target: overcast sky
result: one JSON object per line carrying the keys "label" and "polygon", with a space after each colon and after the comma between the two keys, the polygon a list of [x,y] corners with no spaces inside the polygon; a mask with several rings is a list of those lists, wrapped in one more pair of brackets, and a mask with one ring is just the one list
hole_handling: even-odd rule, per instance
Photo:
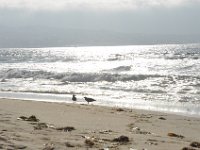
{"label": "overcast sky", "polygon": [[[110,44],[130,44],[137,44],[159,43],[159,41],[162,37],[161,43],[170,42],[174,34],[174,42],[176,42],[179,37],[181,41],[190,42],[198,42],[200,33],[200,0],[0,0],[0,47],[16,47],[37,46],[56,46],[73,45],[86,44],[101,45],[104,43],[100,43],[105,34],[107,42],[110,36]],[[147,35],[151,37],[145,40],[141,40]],[[135,36],[141,35],[140,39]],[[109,45],[109,42],[105,44]]]}

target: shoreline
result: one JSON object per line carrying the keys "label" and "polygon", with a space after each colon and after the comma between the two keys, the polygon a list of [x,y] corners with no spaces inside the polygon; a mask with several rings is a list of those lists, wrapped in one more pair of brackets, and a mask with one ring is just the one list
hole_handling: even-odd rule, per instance
{"label": "shoreline", "polygon": [[[20,100],[2,99],[0,98],[0,146],[3,149],[10,148],[17,149],[17,147],[23,149],[43,149],[47,148],[62,149],[128,149],[135,149],[140,150],[144,149],[151,150],[169,150],[167,149],[179,150],[185,147],[190,147],[191,143],[199,140],[200,126],[199,127],[200,118],[190,117],[151,111],[113,107],[90,105],[85,104],[63,103]],[[40,122],[35,122],[19,119],[20,116],[30,117],[29,116],[34,115]],[[129,139],[123,138],[119,139],[123,136]]]}
{"label": "shoreline", "polygon": [[[157,112],[175,115],[190,117],[200,118],[200,105],[184,104],[178,103],[180,104],[175,104],[163,103],[165,102],[159,103],[153,102],[148,104],[148,103],[144,106],[142,102],[141,103],[137,102],[133,102],[133,104],[129,106],[128,107],[128,103],[124,105],[122,103],[116,104],[112,101],[108,102],[96,101],[93,105],[97,106],[113,108],[114,107],[119,107],[125,109],[130,109],[130,110],[134,109],[144,111]],[[61,97],[58,95],[46,93],[47,94],[41,93],[39,94],[35,93],[7,92],[1,92],[0,99],[22,100],[29,101],[44,102],[61,103],[72,104],[71,95],[68,95],[68,97],[64,96],[61,96]],[[76,102],[76,104],[86,104],[85,100],[81,99]]]}

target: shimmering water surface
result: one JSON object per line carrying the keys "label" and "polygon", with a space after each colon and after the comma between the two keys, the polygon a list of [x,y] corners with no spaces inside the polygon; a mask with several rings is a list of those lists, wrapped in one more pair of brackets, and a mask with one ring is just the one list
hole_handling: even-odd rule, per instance
{"label": "shimmering water surface", "polygon": [[72,94],[76,94],[79,102],[83,102],[83,97],[86,96],[94,98],[98,100],[94,104],[146,109],[200,115],[200,44],[183,44],[181,45],[160,45],[134,46],[78,47],[46,48],[22,48],[0,49],[0,97],[7,97],[31,99],[37,100],[42,99],[52,101],[65,101],[69,102]]}

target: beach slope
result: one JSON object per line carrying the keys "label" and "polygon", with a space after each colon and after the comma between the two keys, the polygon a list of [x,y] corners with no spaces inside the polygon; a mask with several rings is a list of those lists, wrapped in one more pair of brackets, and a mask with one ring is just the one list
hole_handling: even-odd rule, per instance
{"label": "beach slope", "polygon": [[115,149],[160,150],[180,150],[186,147],[190,147],[194,149],[198,149],[198,143],[195,144],[191,142],[200,142],[200,118],[186,117],[184,116],[139,110],[133,110],[121,108],[114,108],[82,104],[83,105],[75,104],[59,103],[41,102],[20,100],[0,99],[0,149],[27,149],[31,150],[76,149],[104,149],[109,150]]}

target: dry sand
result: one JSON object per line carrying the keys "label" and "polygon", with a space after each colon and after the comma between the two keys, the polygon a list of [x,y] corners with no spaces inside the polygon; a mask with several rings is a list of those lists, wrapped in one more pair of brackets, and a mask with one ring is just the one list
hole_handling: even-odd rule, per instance
{"label": "dry sand", "polygon": [[[195,141],[200,142],[200,118],[195,118],[162,113],[139,110],[134,110],[97,106],[84,104],[86,105],[73,104],[42,102],[18,100],[0,99],[0,149],[9,149],[46,150],[85,149],[101,149],[110,150],[114,149],[131,150],[180,150],[184,147],[191,147],[190,144]],[[39,119],[39,122],[27,121],[18,118],[22,116],[28,117],[32,115]],[[113,141],[113,139],[123,136],[126,136],[118,141]],[[63,130],[56,130],[59,128],[63,128]],[[170,137],[168,133],[173,133]],[[71,130],[73,126],[75,130]],[[176,133],[175,137],[171,137]]]}

